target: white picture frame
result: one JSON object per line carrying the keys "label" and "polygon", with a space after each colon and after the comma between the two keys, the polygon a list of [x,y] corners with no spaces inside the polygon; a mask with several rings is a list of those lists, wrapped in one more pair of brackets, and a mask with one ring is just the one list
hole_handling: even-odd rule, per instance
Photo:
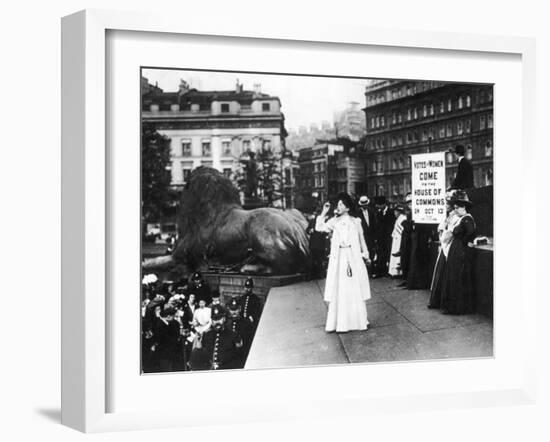
{"label": "white picture frame", "polygon": [[[112,386],[106,374],[109,354],[108,327],[107,277],[109,232],[107,228],[109,196],[106,147],[106,33],[110,30],[264,39],[332,44],[435,49],[443,51],[472,51],[480,54],[487,53],[513,54],[521,57],[522,85],[521,154],[524,169],[534,162],[535,64],[535,43],[533,39],[400,30],[395,31],[312,24],[298,28],[283,28],[277,23],[272,24],[248,22],[245,28],[234,22],[214,22],[205,17],[182,22],[175,17],[136,13],[87,10],[62,18],[62,367],[62,424],[84,432],[95,432],[207,424],[211,420],[192,415],[193,421],[180,411],[158,409],[150,412],[107,412],[107,393]],[[450,394],[445,392],[411,396],[390,396],[377,398],[376,404],[348,397],[319,399],[307,397],[303,403],[257,407],[250,403],[236,403],[235,408],[242,411],[239,422],[318,416],[335,415],[334,407],[327,406],[338,400],[337,415],[362,415],[377,411],[395,412],[410,409],[427,409],[533,403],[536,391],[534,335],[536,324],[523,320],[521,333],[525,334],[525,352],[521,355],[524,368],[521,380],[515,379],[502,388]],[[534,314],[522,316],[536,318],[536,289],[534,279],[520,278],[523,310]],[[535,219],[536,191],[521,185],[522,219]],[[529,263],[527,257],[535,255],[534,244],[525,242],[519,249],[522,256],[513,258],[525,266]],[[527,238],[529,231],[524,223],[519,233],[520,237]],[[526,275],[526,267],[522,267],[521,274]],[[223,423],[221,412],[218,420]]]}

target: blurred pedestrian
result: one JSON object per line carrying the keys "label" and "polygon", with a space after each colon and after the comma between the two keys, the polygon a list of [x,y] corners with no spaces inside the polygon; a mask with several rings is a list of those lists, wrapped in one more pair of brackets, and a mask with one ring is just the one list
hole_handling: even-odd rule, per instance
{"label": "blurred pedestrian", "polygon": [[397,205],[394,209],[394,214],[396,218],[392,235],[392,246],[388,273],[393,277],[398,277],[402,275],[401,262],[401,245],[403,229],[403,222],[406,220],[405,209],[403,205]]}
{"label": "blurred pedestrian", "polygon": [[392,210],[389,209],[386,197],[382,196],[376,196],[374,200],[376,207],[376,216],[374,238],[376,246],[376,257],[374,265],[374,273],[373,277],[382,277],[388,275],[388,269],[391,252],[392,238],[392,234],[395,222],[395,217]]}

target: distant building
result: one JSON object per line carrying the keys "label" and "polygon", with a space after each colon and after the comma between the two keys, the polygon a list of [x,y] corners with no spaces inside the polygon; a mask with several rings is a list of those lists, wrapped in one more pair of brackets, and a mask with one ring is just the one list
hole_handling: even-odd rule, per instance
{"label": "distant building", "polygon": [[298,159],[299,171],[296,183],[296,192],[304,202],[312,196],[323,202],[332,199],[340,192],[346,192],[352,195],[359,195],[365,191],[364,163],[357,149],[357,144],[348,140],[339,139],[335,140],[318,140],[314,146],[306,148],[300,150]]}
{"label": "distant building", "polygon": [[401,80],[371,80],[367,85],[365,93],[366,103],[364,110],[367,125],[365,142],[362,147],[365,160],[366,176],[369,196],[384,195],[393,200],[402,200],[411,189],[411,154],[446,151],[446,179],[449,186],[456,173],[457,164],[451,152],[457,144],[463,144],[467,149],[467,156],[471,158],[474,168],[474,182],[476,187],[492,184],[493,160],[493,85]]}
{"label": "distant building", "polygon": [[358,102],[350,102],[345,110],[335,113],[334,118],[334,125],[337,138],[338,137],[344,137],[354,141],[357,141],[365,135],[366,127],[364,114]]}
{"label": "distant building", "polygon": [[192,170],[200,165],[213,167],[230,177],[239,165],[239,159],[244,152],[262,149],[269,149],[278,154],[284,153],[286,133],[280,98],[263,93],[259,84],[255,84],[253,90],[245,90],[242,84],[237,82],[233,90],[210,91],[200,91],[191,87],[182,79],[177,92],[165,92],[157,86],[150,85],[146,78],[142,78],[142,122],[153,123],[158,132],[168,137],[171,144],[171,163],[172,185],[177,188],[183,186]]}

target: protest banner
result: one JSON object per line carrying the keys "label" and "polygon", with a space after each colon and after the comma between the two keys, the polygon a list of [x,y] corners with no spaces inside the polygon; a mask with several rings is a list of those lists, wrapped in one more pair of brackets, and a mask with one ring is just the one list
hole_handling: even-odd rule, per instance
{"label": "protest banner", "polygon": [[435,153],[419,154],[411,156],[412,184],[412,214],[414,223],[427,224],[438,224],[445,219],[446,215],[445,188],[445,156],[444,152],[437,152]]}

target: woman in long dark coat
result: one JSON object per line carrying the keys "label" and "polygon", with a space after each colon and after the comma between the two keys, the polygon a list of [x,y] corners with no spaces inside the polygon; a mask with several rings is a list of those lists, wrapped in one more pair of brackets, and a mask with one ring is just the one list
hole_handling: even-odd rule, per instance
{"label": "woman in long dark coat", "polygon": [[473,240],[475,231],[475,222],[473,218],[467,211],[471,206],[471,204],[466,193],[461,191],[457,194],[455,205],[456,218],[449,228],[452,233],[452,238],[448,252],[443,278],[441,290],[441,300],[439,308],[445,313],[450,314],[463,314],[473,312],[475,303],[474,302],[471,272],[472,248],[467,244]]}
{"label": "woman in long dark coat", "polygon": [[431,296],[428,304],[428,308],[439,308],[441,304],[441,295],[445,270],[450,244],[453,238],[452,230],[450,230],[450,226],[453,225],[457,218],[454,205],[456,197],[456,190],[448,191],[446,198],[446,210],[447,216],[445,220],[439,224],[438,228],[439,242],[440,246],[438,256],[435,264],[430,287]]}

